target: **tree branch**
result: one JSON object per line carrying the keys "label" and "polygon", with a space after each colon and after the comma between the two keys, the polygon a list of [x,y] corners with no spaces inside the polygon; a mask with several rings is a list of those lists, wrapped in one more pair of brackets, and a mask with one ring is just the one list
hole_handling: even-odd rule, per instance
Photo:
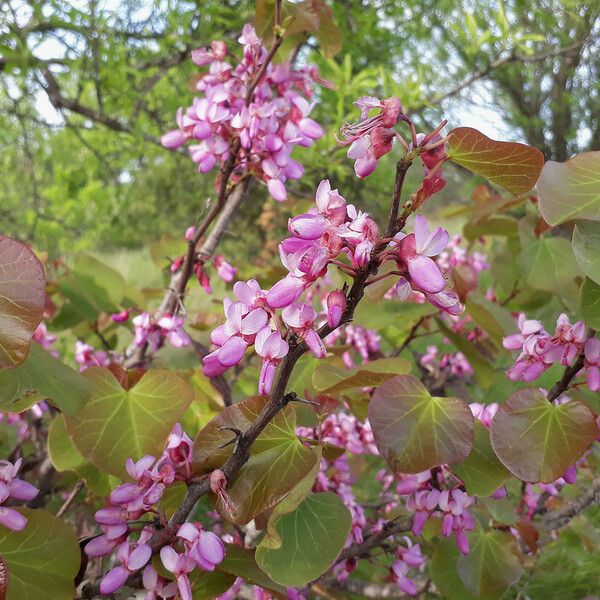
{"label": "tree branch", "polygon": [[569,523],[571,519],[591,505],[600,503],[600,477],[596,477],[588,488],[576,499],[571,501],[564,507],[549,512],[544,515],[541,520],[541,525],[544,529],[549,530],[557,529]]}

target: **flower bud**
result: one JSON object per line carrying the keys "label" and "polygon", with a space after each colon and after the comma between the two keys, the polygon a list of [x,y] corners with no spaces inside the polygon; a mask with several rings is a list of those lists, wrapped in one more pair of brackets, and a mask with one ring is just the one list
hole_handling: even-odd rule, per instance
{"label": "flower bud", "polygon": [[328,294],[326,301],[327,309],[327,321],[329,326],[333,328],[337,327],[341,320],[344,311],[346,307],[346,298],[344,294],[341,290],[334,290]]}

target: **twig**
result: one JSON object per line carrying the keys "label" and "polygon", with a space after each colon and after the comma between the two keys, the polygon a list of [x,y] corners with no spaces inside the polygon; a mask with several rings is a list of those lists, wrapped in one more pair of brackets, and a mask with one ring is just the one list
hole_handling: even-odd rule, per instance
{"label": "twig", "polygon": [[596,477],[588,488],[576,499],[571,501],[564,507],[549,512],[544,515],[541,520],[541,524],[544,529],[549,530],[557,529],[565,525],[575,516],[580,513],[592,504],[596,504],[600,503],[600,477]]}
{"label": "twig", "polygon": [[567,390],[573,378],[577,375],[584,365],[584,354],[582,353],[577,358],[575,362],[570,366],[566,368],[561,379],[551,388],[547,395],[547,400],[551,402],[558,398],[563,393]]}
{"label": "twig", "polygon": [[57,517],[62,517],[68,509],[80,490],[84,487],[84,480],[79,480],[76,484],[73,489],[56,514]]}
{"label": "twig", "polygon": [[402,343],[400,347],[393,351],[391,355],[393,357],[399,356],[417,336],[417,331],[429,317],[430,315],[420,317],[418,320],[413,326],[410,330],[407,336]]}

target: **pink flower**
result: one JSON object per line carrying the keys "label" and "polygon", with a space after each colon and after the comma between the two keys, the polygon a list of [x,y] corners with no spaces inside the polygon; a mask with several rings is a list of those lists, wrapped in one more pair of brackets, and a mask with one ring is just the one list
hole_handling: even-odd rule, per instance
{"label": "pink flower", "polygon": [[234,267],[225,260],[222,255],[218,255],[213,258],[213,263],[217,269],[217,273],[221,279],[227,282],[233,281],[237,272],[237,268]]}
{"label": "pink flower", "polygon": [[169,598],[174,597],[177,593],[177,582],[170,582],[164,578],[158,575],[155,569],[151,565],[147,565],[143,573],[142,581],[146,594],[143,600],[157,600],[160,598]]}
{"label": "pink flower", "polygon": [[188,575],[196,566],[194,561],[185,553],[179,554],[170,546],[164,546],[160,551],[161,561],[166,569],[175,575],[178,589],[181,600],[192,600],[192,593],[190,581]]}
{"label": "pink flower", "polygon": [[[358,177],[363,178],[371,174],[375,169],[380,158],[392,150],[395,133],[394,128],[398,121],[404,117],[399,98],[392,97],[382,101],[372,97],[361,97],[354,103],[361,111],[360,122],[346,125],[342,130],[342,134],[347,140],[343,143],[350,144],[347,154],[348,157],[355,160],[354,168]],[[371,109],[380,109],[380,113],[373,117],[368,118],[368,114]]]}
{"label": "pink flower", "polygon": [[256,353],[263,358],[263,362],[260,375],[258,387],[258,393],[262,396],[270,393],[276,368],[282,358],[287,355],[289,348],[288,344],[277,331],[273,331],[266,327],[257,334],[255,342]]}
{"label": "pink flower", "polygon": [[415,233],[407,235],[401,233],[396,235],[396,239],[400,240],[399,253],[400,258],[406,262],[411,278],[420,291],[432,294],[441,292],[447,283],[439,268],[430,257],[439,255],[447,245],[449,238],[448,232],[440,227],[430,233],[425,218],[417,214],[415,221]]}
{"label": "pink flower", "polygon": [[340,290],[334,290],[328,294],[326,299],[327,313],[327,319],[328,325],[332,328],[338,327],[346,307],[346,303],[347,303],[345,294]]}
{"label": "pink flower", "polygon": [[76,341],[75,356],[75,360],[80,366],[81,371],[93,366],[106,367],[110,364],[110,358],[108,353],[104,351],[95,349],[90,345],[78,340]]}
{"label": "pink flower", "polygon": [[313,308],[306,304],[293,304],[282,310],[282,316],[285,323],[300,337],[304,339],[312,353],[318,358],[324,358],[327,352],[323,343],[320,337],[312,328],[313,323],[316,319],[317,315]]}
{"label": "pink flower", "polygon": [[220,538],[213,533],[202,529],[201,523],[184,523],[178,530],[177,537],[183,540],[186,548],[186,554],[202,569],[206,571],[213,571],[217,565],[221,563],[225,556],[225,548]]}

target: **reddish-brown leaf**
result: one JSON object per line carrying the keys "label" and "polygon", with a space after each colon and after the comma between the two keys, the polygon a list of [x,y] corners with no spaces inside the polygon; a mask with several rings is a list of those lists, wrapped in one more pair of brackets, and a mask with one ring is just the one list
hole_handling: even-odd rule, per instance
{"label": "reddish-brown leaf", "polygon": [[44,267],[29,247],[19,241],[0,235],[0,368],[11,368],[22,364],[27,356],[32,337],[43,316],[45,293],[45,278]]}
{"label": "reddish-brown leaf", "polygon": [[475,129],[466,127],[460,127],[451,131],[448,137],[449,151],[449,158],[456,163],[484,177],[515,195],[524,194],[534,187],[539,177],[544,161],[543,155],[539,150],[524,144],[513,142],[505,142],[493,140]]}

